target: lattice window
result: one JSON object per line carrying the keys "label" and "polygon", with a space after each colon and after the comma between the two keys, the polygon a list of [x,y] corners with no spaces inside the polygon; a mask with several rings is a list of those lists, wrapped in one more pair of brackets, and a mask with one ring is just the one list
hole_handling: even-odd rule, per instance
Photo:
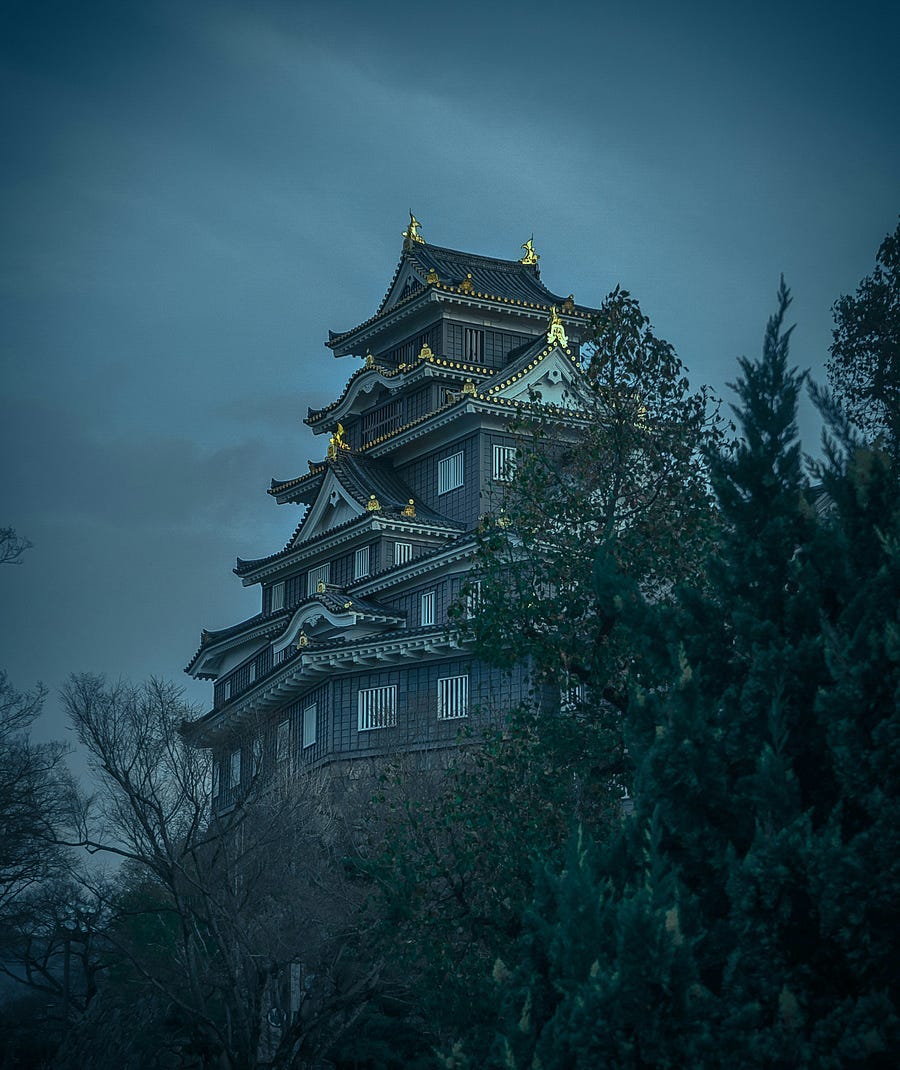
{"label": "lattice window", "polygon": [[438,462],[438,494],[443,494],[462,486],[464,482],[464,453],[460,451]]}
{"label": "lattice window", "polygon": [[422,594],[420,601],[420,626],[434,625],[435,621],[435,591],[430,591]]}
{"label": "lattice window", "polygon": [[290,749],[290,720],[285,720],[277,725],[276,731],[275,754],[276,763],[280,763],[288,760]]}
{"label": "lattice window", "polygon": [[365,731],[388,727],[397,726],[397,688],[395,684],[386,686],[359,690],[358,698],[358,731]]}
{"label": "lattice window", "polygon": [[468,716],[468,690],[469,678],[468,674],[438,679],[438,719],[445,720],[461,718]]}
{"label": "lattice window", "polygon": [[275,584],[271,587],[270,611],[274,612],[283,608],[285,601],[285,584],[283,581]]}
{"label": "lattice window", "polygon": [[480,608],[481,602],[481,580],[475,580],[467,582],[464,604],[465,614],[466,618],[470,619],[474,617]]}
{"label": "lattice window", "polygon": [[302,744],[304,749],[316,743],[317,705],[313,704],[303,709]]}
{"label": "lattice window", "polygon": [[463,329],[463,361],[471,363],[480,363],[482,359],[484,334],[483,330],[467,327]]}
{"label": "lattice window", "polygon": [[411,561],[413,556],[413,547],[410,542],[394,542],[394,564],[398,565],[407,563]]}
{"label": "lattice window", "polygon": [[368,443],[399,428],[402,421],[402,401],[397,399],[364,414],[362,422],[362,432],[363,444]]}
{"label": "lattice window", "polygon": [[319,582],[328,584],[330,575],[330,561],[322,565],[310,570],[308,574],[307,585],[307,593],[310,595],[317,593]]}
{"label": "lattice window", "polygon": [[511,482],[516,469],[516,448],[512,446],[498,445],[494,444],[493,449],[492,479],[497,482]]}
{"label": "lattice window", "polygon": [[354,579],[359,580],[369,575],[370,571],[370,547],[366,546],[356,550],[354,558]]}

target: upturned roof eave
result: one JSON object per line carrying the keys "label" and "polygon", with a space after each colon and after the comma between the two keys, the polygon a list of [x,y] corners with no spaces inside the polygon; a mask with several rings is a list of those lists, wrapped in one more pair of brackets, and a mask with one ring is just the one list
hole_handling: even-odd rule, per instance
{"label": "upturned roof eave", "polygon": [[329,332],[329,340],[324,344],[333,350],[335,357],[349,355],[365,341],[389,326],[395,314],[398,321],[417,309],[418,303],[425,304],[440,298],[454,299],[480,309],[497,308],[534,317],[544,317],[552,307],[556,307],[561,318],[573,325],[587,322],[598,310],[577,304],[565,309],[561,309],[568,299],[547,291],[548,300],[541,302],[531,302],[478,291],[470,292],[462,286],[452,286],[439,283],[426,284],[423,290],[414,292],[390,308],[378,311],[366,321],[345,332]]}

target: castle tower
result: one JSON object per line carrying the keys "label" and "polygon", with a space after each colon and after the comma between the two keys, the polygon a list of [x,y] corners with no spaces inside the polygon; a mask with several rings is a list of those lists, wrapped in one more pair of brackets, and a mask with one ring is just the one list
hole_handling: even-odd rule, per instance
{"label": "castle tower", "polygon": [[254,770],[298,762],[321,763],[441,746],[455,741],[461,722],[476,721],[478,709],[503,710],[519,700],[526,685],[523,670],[505,674],[473,660],[449,626],[448,609],[459,598],[472,564],[475,527],[511,474],[516,447],[507,427],[510,417],[539,390],[542,405],[567,406],[569,385],[580,375],[579,348],[593,310],[549,291],[543,284],[530,238],[519,260],[502,260],[439,247],[426,243],[412,214],[396,271],[375,314],[353,328],[328,335],[334,357],[360,359],[340,396],[323,409],[309,410],[306,423],[324,439],[323,455],[298,477],[273,481],[269,493],[277,503],[307,507],[285,548],[266,557],[237,561],[236,575],[261,589],[261,612],[227,629],[202,632],[201,645],[185,670],[196,678],[214,680],[214,707],[192,729],[218,755],[217,804],[225,806]]}

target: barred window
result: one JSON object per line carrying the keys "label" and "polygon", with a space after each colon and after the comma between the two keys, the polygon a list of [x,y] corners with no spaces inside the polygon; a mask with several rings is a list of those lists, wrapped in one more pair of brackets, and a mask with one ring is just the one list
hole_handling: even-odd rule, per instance
{"label": "barred window", "polygon": [[270,611],[276,611],[282,609],[284,605],[285,593],[285,585],[283,581],[272,585],[271,591]]}
{"label": "barred window", "polygon": [[492,479],[498,482],[510,482],[514,475],[516,467],[516,448],[512,446],[494,445],[493,450]]}
{"label": "barred window", "polygon": [[481,603],[481,580],[467,581],[464,606],[465,606],[465,615],[467,619],[473,618],[479,610]]}
{"label": "barred window", "polygon": [[290,743],[290,723],[288,719],[278,724],[276,731],[276,740],[275,757],[277,763],[281,763],[287,759],[289,755]]}
{"label": "barred window", "polygon": [[420,626],[434,625],[435,621],[435,591],[430,591],[422,594],[420,601]]}
{"label": "barred window", "polygon": [[330,575],[330,563],[327,562],[322,565],[310,570],[308,574],[307,587],[307,593],[310,595],[317,593],[319,582],[328,584]]}
{"label": "barred window", "polygon": [[445,720],[467,717],[468,712],[468,688],[469,678],[468,674],[438,679],[438,719]]}
{"label": "barred window", "polygon": [[462,486],[464,481],[464,454],[460,451],[438,462],[438,494],[442,494]]}
{"label": "barred window", "polygon": [[463,331],[463,360],[467,362],[480,362],[482,358],[484,333],[483,330],[465,327]]}
{"label": "barred window", "polygon": [[317,704],[312,704],[304,709],[303,714],[303,749],[313,745],[316,741]]}
{"label": "barred window", "polygon": [[396,706],[397,690],[396,684],[380,687],[360,690],[358,696],[358,731],[364,731],[387,727],[397,726],[397,710]]}
{"label": "barred window", "polygon": [[412,544],[408,542],[395,542],[394,547],[394,564],[397,565],[407,563],[412,560],[413,552]]}
{"label": "barred window", "polygon": [[370,547],[366,546],[356,550],[354,560],[354,579],[359,580],[369,575],[370,569]]}

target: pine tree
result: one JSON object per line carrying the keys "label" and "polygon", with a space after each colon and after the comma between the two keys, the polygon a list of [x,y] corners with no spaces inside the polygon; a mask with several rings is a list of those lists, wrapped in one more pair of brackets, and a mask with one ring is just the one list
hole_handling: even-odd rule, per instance
{"label": "pine tree", "polygon": [[824,487],[812,489],[804,475],[796,429],[796,407],[803,376],[788,367],[787,292],[782,285],[778,309],[767,330],[762,361],[741,361],[736,412],[743,434],[735,451],[710,457],[723,531],[709,568],[713,591],[682,590],[675,604],[637,604],[630,624],[647,642],[646,659],[668,664],[668,686],[649,690],[634,680],[626,741],[636,765],[635,813],[616,843],[581,853],[562,870],[546,864],[505,993],[506,1009],[492,1067],[560,1067],[887,1067],[898,1045],[897,991],[891,970],[898,948],[892,896],[897,888],[900,657],[897,478],[887,451],[832,448],[819,472]]}

